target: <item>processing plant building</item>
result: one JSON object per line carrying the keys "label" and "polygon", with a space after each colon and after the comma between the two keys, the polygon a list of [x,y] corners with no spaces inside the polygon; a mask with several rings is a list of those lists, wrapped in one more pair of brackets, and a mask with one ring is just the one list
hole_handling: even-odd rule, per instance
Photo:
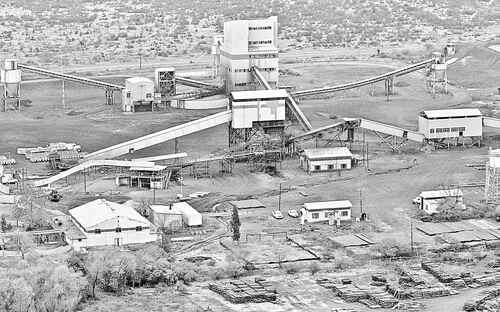
{"label": "processing plant building", "polygon": [[483,119],[480,109],[473,108],[471,109],[456,109],[434,110],[429,110],[421,112],[418,117],[418,128],[420,133],[424,135],[426,139],[442,139],[464,137],[482,137]]}
{"label": "processing plant building", "polygon": [[225,88],[228,93],[235,90],[251,90],[257,88],[258,83],[254,78],[252,71],[254,66],[260,70],[271,87],[276,87],[278,83],[279,72],[278,71],[278,57],[277,36],[278,26],[277,17],[274,16],[267,19],[255,20],[241,20],[224,22],[224,37],[222,45],[220,48],[220,60],[221,72],[225,78]]}

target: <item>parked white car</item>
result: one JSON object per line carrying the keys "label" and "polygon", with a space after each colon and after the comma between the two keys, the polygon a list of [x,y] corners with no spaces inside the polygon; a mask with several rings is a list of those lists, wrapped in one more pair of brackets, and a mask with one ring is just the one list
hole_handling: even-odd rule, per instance
{"label": "parked white car", "polygon": [[290,217],[294,218],[298,218],[299,216],[299,212],[297,210],[293,209],[289,209],[288,212],[287,212]]}
{"label": "parked white car", "polygon": [[279,210],[276,210],[272,211],[272,216],[277,219],[283,219],[283,215],[281,211]]}

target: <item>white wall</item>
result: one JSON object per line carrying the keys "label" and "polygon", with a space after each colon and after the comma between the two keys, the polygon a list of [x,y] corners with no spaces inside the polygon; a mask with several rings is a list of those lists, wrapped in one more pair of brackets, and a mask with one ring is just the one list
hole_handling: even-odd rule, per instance
{"label": "white wall", "polygon": [[151,233],[151,229],[143,229],[142,231],[130,230],[122,230],[122,232],[117,232],[113,231],[107,232],[102,232],[99,234],[86,232],[75,223],[75,227],[76,226],[86,235],[87,239],[82,239],[81,243],[77,240],[71,240],[67,239],[68,244],[70,244],[73,248],[77,249],[83,247],[106,246],[112,246],[116,245],[116,241],[117,237],[120,240],[119,245],[131,244],[137,244],[153,242],[159,239],[157,235]]}
{"label": "white wall", "polygon": [[[437,133],[435,129],[440,128],[452,128],[465,127],[465,130],[463,134],[464,137],[478,137],[482,136],[482,117],[461,118],[439,119],[427,119],[419,115],[418,120],[419,132],[423,134],[427,138],[433,139],[436,138],[452,138],[459,137],[459,131],[449,132],[443,132]],[[434,133],[431,133],[431,129],[434,129]]]}
{"label": "white wall", "polygon": [[[309,172],[329,171],[334,170],[346,170],[351,169],[352,162],[351,158],[340,159],[322,160],[314,160],[310,161],[304,157],[301,157],[301,167],[305,170]],[[332,165],[334,169],[328,169],[328,165]],[[320,166],[320,169],[318,170],[315,169],[315,166]],[[342,165],[345,165],[345,168],[342,168]]]}
{"label": "white wall", "polygon": [[279,100],[254,101],[242,102],[232,102],[232,124],[233,128],[251,128],[254,121],[266,121],[285,120],[285,102],[284,98]]}
{"label": "white wall", "polygon": [[[330,220],[329,215],[333,213],[337,215],[341,222],[342,221],[347,221],[351,220],[351,208],[339,209],[323,210],[309,211],[302,207],[301,211],[304,217],[304,220],[311,223],[328,221]],[[313,218],[313,214],[317,214],[318,218]],[[346,214],[348,215],[342,216],[342,212],[348,213]]]}

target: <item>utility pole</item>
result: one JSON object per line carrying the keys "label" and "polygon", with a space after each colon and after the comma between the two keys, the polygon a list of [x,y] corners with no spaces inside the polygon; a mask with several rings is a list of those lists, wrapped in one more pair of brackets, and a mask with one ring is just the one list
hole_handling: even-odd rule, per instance
{"label": "utility pole", "polygon": [[360,204],[360,212],[362,218],[363,215],[363,204],[362,189],[360,188],[359,192],[360,200],[359,198]]}
{"label": "utility pole", "polygon": [[411,218],[410,219],[410,244],[412,255],[414,251],[413,231],[413,222]]}
{"label": "utility pole", "polygon": [[282,187],[282,183],[280,183],[279,186],[279,197],[278,206],[278,210],[281,211],[281,197]]}
{"label": "utility pole", "polygon": [[[62,100],[63,110],[66,110],[65,99],[65,80],[66,79],[62,78]],[[63,66],[64,66],[63,62],[63,58],[62,54],[60,58],[61,66],[61,73],[65,72],[64,71]]]}
{"label": "utility pole", "polygon": [[85,195],[87,193],[86,180],[86,169],[84,169],[83,172],[84,187],[84,191]]}

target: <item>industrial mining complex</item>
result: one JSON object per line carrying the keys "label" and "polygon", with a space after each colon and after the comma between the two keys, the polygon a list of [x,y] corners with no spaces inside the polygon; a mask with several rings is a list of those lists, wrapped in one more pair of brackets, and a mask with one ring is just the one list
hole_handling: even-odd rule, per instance
{"label": "industrial mining complex", "polygon": [[[115,284],[137,290],[135,294],[156,302],[155,295],[146,288],[162,283],[172,288],[179,306],[164,311],[457,311],[500,311],[500,148],[500,119],[494,107],[500,103],[499,92],[491,94],[491,105],[464,99],[467,90],[449,83],[449,71],[466,61],[458,45],[450,43],[412,63],[384,64],[385,61],[332,62],[310,59],[294,64],[279,59],[282,52],[278,46],[278,18],[273,16],[263,19],[225,21],[222,34],[212,38],[210,64],[194,72],[187,66],[150,66],[117,75],[91,75],[38,66],[15,58],[4,59],[1,72],[0,122],[10,129],[0,135],[0,210],[2,217],[0,256],[23,260],[27,254],[62,259],[69,256],[83,277],[92,274],[92,260],[107,258],[101,270],[111,279],[124,272],[145,272],[148,264],[154,278],[118,278]],[[154,253],[163,266],[140,257]],[[336,67],[349,66],[338,73],[347,77],[335,79]],[[93,284],[104,293],[111,292],[103,283]]]}

